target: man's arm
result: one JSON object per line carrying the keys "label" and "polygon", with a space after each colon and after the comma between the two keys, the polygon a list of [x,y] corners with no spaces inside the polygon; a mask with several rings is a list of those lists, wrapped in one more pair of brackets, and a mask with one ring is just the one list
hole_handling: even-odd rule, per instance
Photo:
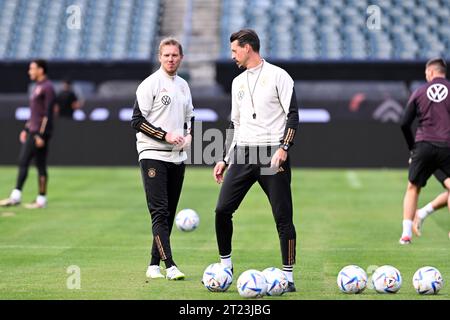
{"label": "man's arm", "polygon": [[287,120],[283,137],[281,141],[282,146],[283,150],[287,151],[293,143],[294,138],[298,128],[299,122],[298,107],[296,95],[294,87],[292,88],[292,92],[288,111],[287,116]]}
{"label": "man's arm", "polygon": [[217,183],[222,183],[224,178],[223,176],[225,172],[226,168],[230,161],[231,155],[232,152],[236,143],[234,139],[235,133],[234,135],[235,130],[233,121],[230,121],[228,128],[226,130],[226,136],[223,151],[222,160],[218,161],[215,166],[213,170],[213,174],[214,178]]}
{"label": "man's arm", "polygon": [[81,108],[81,103],[77,96],[74,92],[71,92],[71,103],[70,103],[72,110],[82,109]]}
{"label": "man's arm", "polygon": [[413,149],[415,141],[414,136],[412,130],[412,124],[417,114],[417,108],[415,103],[415,99],[412,97],[409,101],[404,111],[403,118],[402,116],[401,123],[401,129],[402,131],[408,146],[408,148],[410,151]]}
{"label": "man's arm", "polygon": [[231,160],[232,153],[236,144],[237,131],[239,130],[240,120],[240,114],[239,105],[235,98],[235,94],[236,90],[234,89],[235,81],[233,79],[232,88],[232,92],[231,94],[232,98],[231,117],[229,125],[225,132],[225,140],[222,157],[222,160],[218,161],[214,168],[213,173],[214,178],[217,183],[222,183],[224,178],[224,174],[227,166]]}
{"label": "man's arm", "polygon": [[51,131],[53,127],[53,117],[54,109],[53,109],[55,102],[56,96],[54,90],[50,87],[45,88],[45,98],[44,102],[46,107],[46,116],[43,117],[41,125],[39,131],[35,136],[36,142],[37,147],[43,147],[45,144],[45,138],[47,138],[51,135]]}
{"label": "man's arm", "polygon": [[192,102],[192,98],[189,86],[187,84],[186,89],[187,87],[188,97],[188,101],[187,106],[185,111],[184,128],[185,132],[184,139],[185,140],[181,148],[189,148],[191,144],[193,135],[194,133],[194,120],[195,122],[194,108]]}
{"label": "man's arm", "polygon": [[188,100],[187,107],[185,111],[185,126],[186,134],[189,134],[193,135],[194,123],[195,117],[194,112],[194,108],[192,102],[192,98],[189,86],[186,86],[186,87],[188,94]]}
{"label": "man's arm", "polygon": [[234,134],[235,129],[233,121],[230,121],[225,133],[225,140],[223,153],[222,157],[222,161],[224,161],[226,165],[227,164],[229,163],[231,155],[232,149],[233,149],[235,145]]}
{"label": "man's arm", "polygon": [[133,114],[132,118],[131,125],[134,129],[156,140],[161,141],[165,141],[165,139],[167,132],[160,128],[154,126],[146,120],[142,113],[141,109],[139,105],[138,98],[135,102],[133,110]]}

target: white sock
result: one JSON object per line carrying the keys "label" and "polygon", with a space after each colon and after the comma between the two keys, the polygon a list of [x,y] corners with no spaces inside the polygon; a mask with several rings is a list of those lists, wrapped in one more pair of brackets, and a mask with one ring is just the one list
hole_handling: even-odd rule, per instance
{"label": "white sock", "polygon": [[292,265],[290,266],[283,266],[283,270],[282,270],[286,275],[288,279],[289,282],[294,282],[293,277],[293,267]]}
{"label": "white sock", "polygon": [[11,191],[10,199],[14,201],[19,202],[21,201],[21,194],[22,194],[21,190],[15,189]]}
{"label": "white sock", "polygon": [[36,199],[36,203],[38,203],[40,205],[46,205],[47,201],[46,196],[40,195],[38,195]]}
{"label": "white sock", "polygon": [[434,212],[434,209],[431,204],[432,203],[428,203],[427,205],[422,208],[418,210],[418,217],[423,220],[424,219],[429,215]]}
{"label": "white sock", "polygon": [[220,257],[221,263],[221,264],[225,265],[227,267],[232,268],[232,265],[231,254],[226,256],[222,256]]}
{"label": "white sock", "polygon": [[412,237],[412,227],[413,221],[411,220],[403,220],[403,229],[402,238],[405,237]]}

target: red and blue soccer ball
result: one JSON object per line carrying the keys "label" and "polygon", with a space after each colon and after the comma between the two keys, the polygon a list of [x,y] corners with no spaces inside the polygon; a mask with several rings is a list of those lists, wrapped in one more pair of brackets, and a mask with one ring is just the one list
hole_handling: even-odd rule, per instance
{"label": "red and blue soccer ball", "polygon": [[413,285],[417,293],[424,295],[433,295],[438,293],[443,286],[444,282],[441,274],[438,269],[430,266],[426,266],[421,268],[416,271],[413,277]]}
{"label": "red and blue soccer ball", "polygon": [[401,274],[398,269],[392,266],[388,265],[384,265],[376,269],[372,276],[372,284],[374,289],[379,293],[395,293],[399,291],[402,285],[402,278]]}
{"label": "red and blue soccer ball", "polygon": [[337,280],[337,284],[340,290],[345,293],[350,294],[357,294],[362,292],[366,288],[367,282],[367,274],[363,269],[358,266],[354,265],[348,265],[341,269],[341,270],[338,274]]}
{"label": "red and blue soccer ball", "polygon": [[213,263],[206,268],[203,274],[202,281],[203,285],[211,292],[223,292],[227,290],[232,283],[233,279],[232,270],[224,265],[220,263]]}
{"label": "red and blue soccer ball", "polygon": [[199,225],[200,220],[198,215],[194,210],[190,209],[184,209],[180,211],[179,211],[175,219],[175,223],[178,229],[185,232],[189,232],[195,230]]}

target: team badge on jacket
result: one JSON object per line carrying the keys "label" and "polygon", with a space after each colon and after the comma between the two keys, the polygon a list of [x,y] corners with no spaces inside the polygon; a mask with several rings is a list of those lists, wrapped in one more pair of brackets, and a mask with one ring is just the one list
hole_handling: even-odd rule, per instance
{"label": "team badge on jacket", "polygon": [[244,98],[244,94],[245,94],[244,90],[240,90],[237,95],[238,96],[238,100],[240,101]]}
{"label": "team badge on jacket", "polygon": [[171,99],[168,95],[164,95],[161,99],[162,104],[164,104],[166,106],[170,104],[171,103]]}
{"label": "team badge on jacket", "polygon": [[148,171],[148,174],[149,178],[154,178],[156,175],[156,169],[152,168],[151,167]]}

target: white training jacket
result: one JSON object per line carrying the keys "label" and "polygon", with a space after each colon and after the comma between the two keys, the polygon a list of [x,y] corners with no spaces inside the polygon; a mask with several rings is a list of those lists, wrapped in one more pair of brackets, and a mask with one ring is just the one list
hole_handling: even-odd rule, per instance
{"label": "white training jacket", "polygon": [[[262,63],[255,67],[248,69],[240,74],[232,81],[232,102],[231,121],[234,126],[234,133],[233,142],[225,158],[228,161],[231,151],[235,145],[242,146],[270,146],[279,145],[283,138],[286,143],[291,143],[295,134],[295,128],[286,134],[286,126],[289,112],[293,110],[292,98],[295,98],[294,91],[294,82],[290,75],[283,69],[262,59]],[[298,115],[296,112],[297,121],[298,123]]]}
{"label": "white training jacket", "polygon": [[167,132],[174,132],[184,136],[186,132],[190,132],[191,126],[191,122],[194,116],[191,93],[187,82],[177,75],[173,76],[168,75],[162,67],[145,79],[138,87],[136,93],[137,100],[134,108],[132,126],[139,131],[136,135],[137,143],[137,150],[139,154],[139,160],[144,159],[152,159],[177,163],[187,160],[186,152],[177,148],[165,141],[165,136]]}

